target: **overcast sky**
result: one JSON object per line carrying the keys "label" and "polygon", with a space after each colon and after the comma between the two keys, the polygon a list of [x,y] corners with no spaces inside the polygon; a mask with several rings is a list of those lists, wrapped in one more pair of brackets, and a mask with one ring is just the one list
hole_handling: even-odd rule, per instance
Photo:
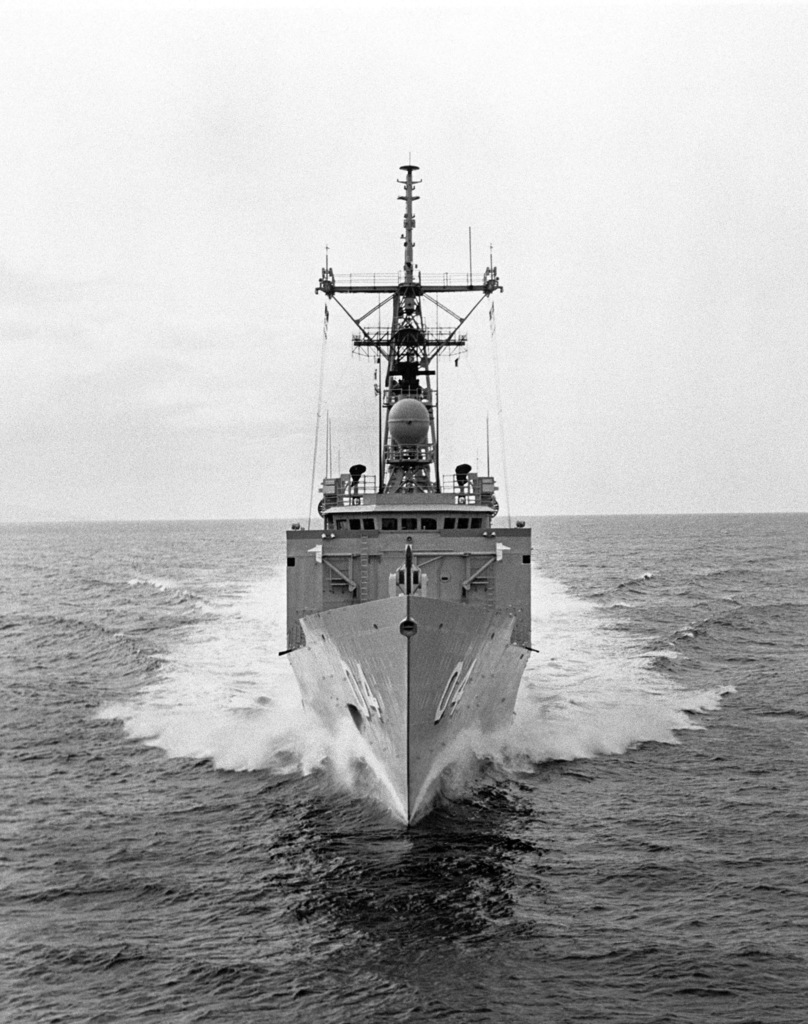
{"label": "overcast sky", "polygon": [[[492,244],[504,291],[495,302],[511,510],[520,514],[808,511],[808,10],[805,6],[543,7],[360,7],[337,3],[305,9],[35,13],[0,15],[0,103],[3,145],[0,181],[0,519],[307,516],[324,301],[314,293],[327,243],[335,271],[396,271],[402,263],[399,164],[421,165],[415,257],[423,273],[467,270],[469,225],[479,270]],[[492,469],[503,478],[488,315],[484,305],[469,324],[469,355],[441,368],[443,468],[485,460],[485,416],[491,413]],[[373,366],[350,357],[350,325],[333,304],[324,383],[337,460],[375,465]]]}

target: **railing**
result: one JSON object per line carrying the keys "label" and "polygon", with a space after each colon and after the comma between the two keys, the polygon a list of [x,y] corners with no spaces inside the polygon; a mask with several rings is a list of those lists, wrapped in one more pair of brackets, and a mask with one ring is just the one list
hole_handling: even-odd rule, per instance
{"label": "railing", "polygon": [[340,478],[324,478],[320,491],[324,495],[318,507],[321,514],[325,509],[338,506],[362,505],[364,495],[376,494],[377,484],[377,479],[375,475],[365,474],[355,481],[347,474],[343,474]]}
{"label": "railing", "polygon": [[497,488],[493,477],[483,477],[470,472],[461,482],[456,474],[444,475],[442,479],[442,493],[459,505],[468,504],[486,504],[496,509],[498,504],[493,496]]}
{"label": "railing", "polygon": [[[465,345],[468,337],[466,333],[456,334],[456,328],[428,327],[422,332],[418,331],[416,344],[423,344],[429,346],[443,343],[452,338],[455,346]],[[393,339],[393,332],[388,328],[377,329],[368,329],[367,334],[353,333],[352,342],[355,346],[380,345],[389,345]],[[406,347],[408,343],[405,339],[403,343]]]}
{"label": "railing", "polygon": [[430,444],[420,445],[409,445],[387,444],[384,450],[385,461],[389,464],[431,464],[434,460],[434,445]]}
{"label": "railing", "polygon": [[333,275],[333,284],[338,287],[386,287],[398,285],[402,279],[402,275],[393,273],[349,273]]}
{"label": "railing", "polygon": [[443,273],[441,274],[424,274],[419,276],[419,283],[424,287],[436,287],[445,286],[458,287],[481,286],[485,283],[487,278],[485,274],[457,273]]}
{"label": "railing", "polygon": [[[329,270],[328,275],[322,279],[321,285],[326,291],[329,287],[344,288],[371,288],[382,287],[387,288],[406,283],[406,274],[402,271],[395,273],[369,273],[365,272],[336,274]],[[480,288],[496,282],[495,274],[487,268],[483,273],[432,273],[415,275],[414,282],[424,288],[439,288],[443,287],[462,288],[471,287]]]}

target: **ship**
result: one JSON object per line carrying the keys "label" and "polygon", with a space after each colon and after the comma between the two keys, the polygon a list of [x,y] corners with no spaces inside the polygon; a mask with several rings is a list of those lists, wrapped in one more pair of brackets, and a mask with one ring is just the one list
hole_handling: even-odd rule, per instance
{"label": "ship", "polygon": [[[522,522],[499,526],[496,479],[465,462],[441,476],[436,360],[449,355],[455,362],[468,342],[461,329],[480,304],[502,290],[492,258],[482,273],[423,275],[414,260],[416,165],[402,165],[404,268],[396,274],[336,275],[326,259],[316,291],[326,297],[326,321],[333,301],[354,324],[353,349],[376,359],[379,369],[372,413],[378,420],[378,462],[372,474],[362,462],[322,480],[319,529],[294,524],[287,532],[287,651],[305,705],[335,737],[346,727],[361,733],[367,762],[385,784],[390,809],[409,826],[428,810],[445,769],[467,755],[477,739],[507,728],[512,720],[519,685],[531,650],[531,530]],[[351,295],[371,296],[372,308],[358,316],[349,309]],[[458,314],[445,305],[455,293],[471,308]],[[425,311],[438,308],[449,326],[432,326]],[[385,319],[372,328],[369,316],[385,309]]]}

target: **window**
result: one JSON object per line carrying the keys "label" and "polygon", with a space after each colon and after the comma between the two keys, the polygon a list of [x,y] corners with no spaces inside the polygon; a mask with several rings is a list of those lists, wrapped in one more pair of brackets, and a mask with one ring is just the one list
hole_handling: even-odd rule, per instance
{"label": "window", "polygon": [[524,555],[523,554],[522,559],[523,564],[529,564],[531,561],[531,556],[529,555]]}
{"label": "window", "polygon": [[401,530],[416,530],[418,526],[417,518],[404,517],[401,521]]}
{"label": "window", "polygon": [[462,517],[458,519],[457,526],[458,529],[469,529],[469,519],[466,517]]}
{"label": "window", "polygon": [[482,526],[482,518],[476,517],[471,519],[471,529],[480,529]]}
{"label": "window", "polygon": [[393,518],[382,518],[381,527],[383,531],[392,531],[397,530],[397,519]]}
{"label": "window", "polygon": [[295,565],[295,557],[287,557],[287,566],[290,567],[294,567]]}
{"label": "window", "polygon": [[361,519],[352,519],[349,520],[350,530],[361,530]]}
{"label": "window", "polygon": [[346,520],[343,518],[338,518],[336,521],[336,526],[337,530],[344,529],[346,525]]}
{"label": "window", "polygon": [[375,530],[375,522],[373,518],[363,518],[363,524],[364,530]]}
{"label": "window", "polygon": [[421,520],[421,530],[437,530],[437,523],[436,519],[423,517]]}
{"label": "window", "polygon": [[454,529],[456,524],[456,519],[453,517],[446,517],[444,520],[444,529]]}

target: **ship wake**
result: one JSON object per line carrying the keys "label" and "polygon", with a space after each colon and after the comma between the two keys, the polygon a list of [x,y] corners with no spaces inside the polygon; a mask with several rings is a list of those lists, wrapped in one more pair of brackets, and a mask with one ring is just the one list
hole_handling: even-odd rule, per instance
{"label": "ship wake", "polygon": [[[104,708],[100,717],[121,720],[128,736],[176,757],[210,761],[217,769],[236,771],[264,770],[279,776],[300,775],[322,770],[344,791],[376,800],[396,817],[405,816],[392,787],[348,716],[339,735],[328,734],[304,709],[291,667],[276,654],[285,644],[285,580],[275,577],[251,586],[238,597],[219,601],[168,654],[152,682],[129,700]],[[507,772],[528,772],[543,762],[619,754],[644,742],[676,743],[679,731],[701,727],[696,716],[719,706],[721,691],[689,691],[653,667],[659,656],[614,627],[597,606],[570,595],[558,582],[533,574],[533,632],[542,649],[528,662],[511,727],[493,736],[468,735],[465,750],[457,749],[455,765],[444,785],[457,797],[478,778],[481,759]],[[441,791],[441,778],[431,779],[432,796]]]}
{"label": "ship wake", "polygon": [[285,580],[279,576],[251,585],[239,597],[204,603],[205,615],[164,658],[154,680],[129,699],[105,706],[98,717],[121,721],[128,737],[164,751],[169,757],[211,762],[216,769],[235,771],[268,771],[277,776],[307,775],[322,768],[341,789],[375,799],[397,816],[405,814],[378,764],[349,717],[339,734],[328,733],[303,706],[298,684],[286,659],[277,656],[285,645]]}
{"label": "ship wake", "polygon": [[676,744],[681,731],[703,728],[696,716],[716,709],[727,689],[688,689],[656,669],[665,656],[676,657],[673,652],[648,650],[648,637],[634,638],[617,628],[598,605],[570,595],[558,581],[533,574],[533,633],[541,650],[532,656],[522,681],[512,726],[497,737],[479,740],[478,753],[494,759],[503,767],[528,770],[531,764],[622,753],[645,742]]}

